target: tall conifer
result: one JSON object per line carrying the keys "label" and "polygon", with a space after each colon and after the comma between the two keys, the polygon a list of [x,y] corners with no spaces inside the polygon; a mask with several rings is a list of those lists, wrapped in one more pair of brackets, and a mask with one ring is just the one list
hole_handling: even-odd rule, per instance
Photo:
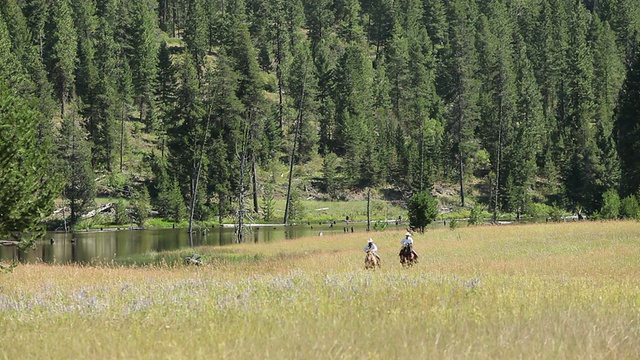
{"label": "tall conifer", "polygon": [[65,107],[75,91],[74,86],[75,77],[74,73],[76,66],[77,56],[76,31],[74,27],[71,8],[68,0],[53,0],[46,27],[47,34],[44,53],[50,78],[56,92],[62,115],[65,116]]}
{"label": "tall conifer", "polygon": [[621,197],[625,197],[636,194],[640,191],[640,105],[640,63],[640,51],[636,50],[633,60],[627,70],[627,75],[622,88],[617,113],[615,128],[615,134],[618,152],[620,156],[621,166]]}

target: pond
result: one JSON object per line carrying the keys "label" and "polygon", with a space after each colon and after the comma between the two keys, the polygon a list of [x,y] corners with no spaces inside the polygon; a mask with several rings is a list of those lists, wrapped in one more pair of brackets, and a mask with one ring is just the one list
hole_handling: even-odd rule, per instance
{"label": "pond", "polygon": [[[43,241],[38,242],[35,249],[29,251],[18,259],[18,253],[14,247],[6,247],[0,246],[0,260],[10,261],[17,260],[31,262],[62,263],[86,263],[96,261],[108,262],[126,258],[133,255],[151,252],[159,252],[190,247],[189,235],[186,228],[174,229],[113,230],[97,231],[92,230],[71,233],[55,232],[47,233]],[[366,222],[339,222],[335,224],[326,222],[322,223],[286,226],[280,225],[263,225],[249,227],[245,235],[245,242],[268,242],[276,240],[288,239],[319,235],[321,233],[325,236],[339,234],[346,232],[365,232],[367,227]],[[209,230],[205,233],[201,231],[193,234],[194,246],[206,245],[211,246],[222,246],[235,243],[234,227],[217,227]],[[407,225],[390,223],[388,229],[402,229]]]}

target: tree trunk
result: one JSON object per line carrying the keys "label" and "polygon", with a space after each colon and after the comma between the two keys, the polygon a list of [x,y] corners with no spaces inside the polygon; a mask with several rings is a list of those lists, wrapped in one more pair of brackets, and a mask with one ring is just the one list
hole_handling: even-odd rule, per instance
{"label": "tree trunk", "polygon": [[299,136],[303,113],[303,105],[305,92],[306,74],[306,69],[303,79],[301,90],[300,103],[299,103],[297,123],[296,124],[294,136],[294,140],[290,159],[289,174],[287,192],[285,211],[284,220],[284,224],[287,225],[289,221],[289,213],[290,209],[292,177],[293,173],[293,167],[295,158],[296,148]]}
{"label": "tree trunk", "polygon": [[460,188],[461,206],[464,207],[465,205],[465,199],[463,181],[463,164],[462,153],[463,152],[459,151],[459,184]]}
{"label": "tree trunk", "polygon": [[211,111],[210,110],[208,116],[207,114],[207,119],[198,161],[196,166],[194,179],[193,177],[192,181],[191,202],[190,210],[190,214],[188,232],[189,234],[190,246],[193,247],[193,220],[195,211],[197,192],[204,154],[207,138],[211,115]]}
{"label": "tree trunk", "polygon": [[238,217],[236,233],[237,237],[237,243],[244,243],[244,238],[243,236],[244,232],[244,215],[245,211],[244,206],[244,180],[246,168],[247,144],[249,136],[248,135],[250,126],[247,124],[243,136],[240,157],[240,177],[239,182],[238,205]]}
{"label": "tree trunk", "polygon": [[252,159],[252,180],[253,194],[253,198],[254,212],[257,214],[259,211],[258,192],[257,173],[257,169],[255,156],[253,156]]}

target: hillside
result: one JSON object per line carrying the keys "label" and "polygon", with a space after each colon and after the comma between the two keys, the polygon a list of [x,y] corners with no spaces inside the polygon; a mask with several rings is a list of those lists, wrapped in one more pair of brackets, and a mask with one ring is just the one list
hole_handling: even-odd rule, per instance
{"label": "hillside", "polygon": [[[361,212],[365,194],[372,190],[377,218],[399,215],[408,196],[427,189],[437,197],[441,209],[459,217],[544,216],[565,212],[587,214],[593,218],[639,217],[640,149],[637,132],[640,109],[640,53],[636,34],[640,32],[640,2],[631,0],[609,2],[554,0],[526,2],[505,0],[289,1],[150,0],[146,1],[82,0],[22,1],[0,1],[0,87],[3,97],[0,125],[4,132],[0,146],[0,194],[1,238],[34,234],[41,219],[57,211],[52,227],[64,226],[64,220],[76,227],[134,224],[150,226],[181,224],[191,217],[201,222],[245,221],[281,221],[292,159],[294,166],[288,222],[318,217],[315,209],[328,207],[330,219]],[[104,214],[86,219],[99,205]],[[330,207],[311,201],[332,202]]]}

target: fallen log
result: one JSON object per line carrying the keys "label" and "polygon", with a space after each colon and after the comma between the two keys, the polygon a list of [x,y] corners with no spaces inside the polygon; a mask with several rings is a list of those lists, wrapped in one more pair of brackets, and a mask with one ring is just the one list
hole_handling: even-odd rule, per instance
{"label": "fallen log", "polygon": [[67,210],[71,211],[70,210],[64,207],[56,209],[53,213],[53,215],[57,215],[57,214],[66,210]]}
{"label": "fallen log", "polygon": [[82,217],[83,219],[90,218],[94,216],[99,213],[109,210],[113,207],[113,203],[107,203],[99,208],[91,211],[86,214],[82,215]]}

